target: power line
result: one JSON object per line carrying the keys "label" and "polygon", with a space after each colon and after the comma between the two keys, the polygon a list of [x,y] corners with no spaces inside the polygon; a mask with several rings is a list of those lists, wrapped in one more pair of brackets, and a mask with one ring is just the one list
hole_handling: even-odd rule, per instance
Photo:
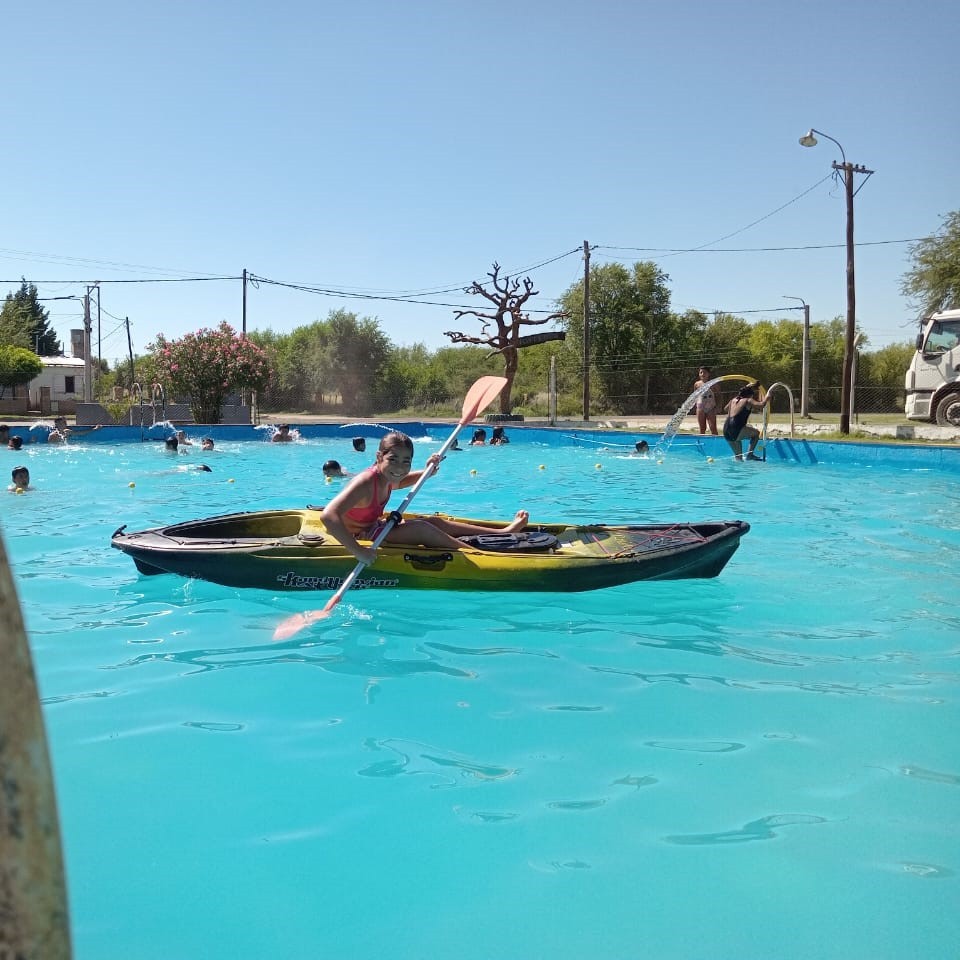
{"label": "power line", "polygon": [[[816,245],[746,248],[718,248],[707,250],[701,247],[689,248],[668,248],[632,247],[605,245],[599,245],[590,249],[605,250],[620,250],[637,252],[670,254],[689,253],[745,253],[768,252],[793,252],[807,250],[814,250],[844,248],[846,244],[820,244]],[[858,242],[854,246],[861,247],[911,243],[934,239],[930,237],[892,240]]]}
{"label": "power line", "polygon": [[[393,295],[351,292],[341,289],[321,287],[297,283],[281,281],[250,274],[248,278],[253,281],[322,296],[331,296],[352,299],[398,302],[469,310],[475,307],[476,303],[460,303],[442,302],[420,299],[416,297]],[[523,313],[539,313],[548,314],[557,312],[552,309],[525,309]]]}

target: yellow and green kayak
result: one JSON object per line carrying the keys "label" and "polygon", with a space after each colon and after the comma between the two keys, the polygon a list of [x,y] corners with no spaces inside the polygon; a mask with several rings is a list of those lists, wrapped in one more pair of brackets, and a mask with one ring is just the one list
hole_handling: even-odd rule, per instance
{"label": "yellow and green kayak", "polygon": [[[641,581],[716,577],[721,572],[750,526],[740,520],[690,523],[612,525],[555,523],[530,525],[522,534],[505,534],[499,522],[454,518],[490,529],[490,536],[464,538],[460,550],[382,544],[375,564],[365,568],[353,588],[418,588],[466,591],[585,591]],[[143,575],[171,573],[231,586],[287,591],[337,591],[358,562],[323,525],[321,510],[307,509],[237,513],[127,533],[123,526],[112,535],[112,546],[130,555]],[[430,515],[406,514],[427,520]]]}

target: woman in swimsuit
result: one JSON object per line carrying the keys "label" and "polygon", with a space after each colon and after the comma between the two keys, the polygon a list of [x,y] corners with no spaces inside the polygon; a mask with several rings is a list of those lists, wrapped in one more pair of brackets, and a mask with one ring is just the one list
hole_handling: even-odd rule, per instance
{"label": "woman in swimsuit", "polygon": [[[713,435],[718,435],[716,412],[718,404],[716,395],[712,388],[705,391],[697,401],[696,410],[700,433],[705,435],[708,424]],[[695,392],[706,385],[712,378],[712,370],[702,365],[698,371],[699,378],[694,385]]]}
{"label": "woman in swimsuit", "polygon": [[756,382],[742,388],[726,407],[728,415],[724,425],[723,434],[738,461],[743,459],[742,448],[742,439],[748,439],[749,444],[747,460],[760,460],[754,453],[760,437],[759,431],[747,423],[750,414],[767,406],[770,400],[770,394],[762,401],[754,400],[759,383]]}
{"label": "woman in swimsuit", "polygon": [[[388,518],[384,514],[392,490],[413,486],[423,474],[422,470],[412,471],[413,442],[406,434],[391,431],[381,439],[374,464],[353,478],[323,510],[323,524],[357,560],[367,565],[374,564],[377,554],[373,547],[361,545],[358,541],[374,540]],[[456,549],[463,546],[457,537],[490,534],[490,528],[437,517],[406,520],[392,527],[384,542]],[[496,532],[520,532],[526,527],[529,517],[527,510],[519,510],[512,522]],[[426,462],[439,466],[439,454],[432,454]]]}

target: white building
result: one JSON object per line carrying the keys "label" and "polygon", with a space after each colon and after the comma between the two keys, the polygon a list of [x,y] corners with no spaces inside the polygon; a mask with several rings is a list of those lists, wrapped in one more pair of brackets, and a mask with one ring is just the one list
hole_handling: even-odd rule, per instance
{"label": "white building", "polygon": [[29,410],[38,410],[42,414],[71,414],[75,412],[77,403],[82,402],[84,397],[85,363],[84,358],[56,356],[58,357],[39,357],[45,369],[36,377],[27,385]]}
{"label": "white building", "polygon": [[5,415],[25,415],[31,412],[38,412],[44,416],[61,414],[68,415],[76,412],[77,405],[83,401],[85,376],[85,362],[81,357],[39,357],[43,366],[42,372],[25,385],[3,388],[0,398],[0,419]]}

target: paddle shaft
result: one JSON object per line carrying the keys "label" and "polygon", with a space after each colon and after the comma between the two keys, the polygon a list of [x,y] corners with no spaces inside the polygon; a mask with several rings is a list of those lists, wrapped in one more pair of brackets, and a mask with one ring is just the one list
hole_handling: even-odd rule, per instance
{"label": "paddle shaft", "polygon": [[[411,502],[427,480],[435,473],[437,468],[437,464],[430,462],[397,509],[389,514],[388,518],[372,542],[372,549],[377,549],[383,542],[402,517]],[[324,607],[324,611],[328,612],[339,603],[343,596],[366,566],[363,561],[359,561],[340,587]],[[461,421],[445,443],[440,448],[438,455],[443,458],[465,423]]]}

